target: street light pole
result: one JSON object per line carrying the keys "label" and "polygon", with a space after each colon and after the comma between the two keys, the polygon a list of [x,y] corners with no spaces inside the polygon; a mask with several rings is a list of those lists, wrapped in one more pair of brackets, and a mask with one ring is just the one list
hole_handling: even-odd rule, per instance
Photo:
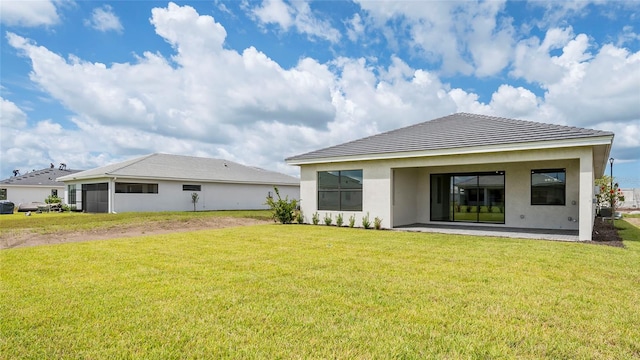
{"label": "street light pole", "polygon": [[614,158],[610,158],[609,160],[610,166],[610,178],[611,182],[610,189],[610,197],[611,215],[611,219],[612,227],[614,227],[615,206],[614,198],[615,192],[614,194],[613,183],[613,168]]}

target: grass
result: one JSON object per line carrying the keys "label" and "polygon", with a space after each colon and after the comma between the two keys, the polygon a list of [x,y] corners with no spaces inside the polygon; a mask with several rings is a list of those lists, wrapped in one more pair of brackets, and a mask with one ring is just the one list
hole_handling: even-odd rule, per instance
{"label": "grass", "polygon": [[268,210],[243,210],[241,211],[182,212],[151,212],[108,214],[99,214],[72,212],[58,213],[43,213],[39,214],[33,213],[32,216],[27,216],[23,213],[17,213],[6,215],[0,215],[0,234],[22,229],[29,229],[34,232],[41,233],[51,233],[61,231],[71,231],[93,229],[105,229],[128,225],[147,224],[151,226],[155,223],[166,221],[188,221],[194,219],[213,217],[227,217],[250,218],[262,220],[269,220],[273,218]]}
{"label": "grass", "polygon": [[618,220],[627,248],[571,243],[353,229],[321,226],[265,225],[149,237],[0,250],[0,358],[141,358],[150,359],[215,358],[438,358],[450,359],[519,358],[529,359],[550,358],[625,359],[640,358],[640,229]]}

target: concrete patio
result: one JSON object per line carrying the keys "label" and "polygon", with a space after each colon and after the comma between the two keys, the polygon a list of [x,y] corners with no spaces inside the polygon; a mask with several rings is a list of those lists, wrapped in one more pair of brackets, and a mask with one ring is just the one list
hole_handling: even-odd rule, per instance
{"label": "concrete patio", "polygon": [[393,230],[400,231],[425,232],[464,235],[500,237],[534,239],[564,241],[579,241],[578,230],[547,230],[543,229],[503,228],[489,227],[485,226],[463,225],[427,224],[413,224],[394,228]]}

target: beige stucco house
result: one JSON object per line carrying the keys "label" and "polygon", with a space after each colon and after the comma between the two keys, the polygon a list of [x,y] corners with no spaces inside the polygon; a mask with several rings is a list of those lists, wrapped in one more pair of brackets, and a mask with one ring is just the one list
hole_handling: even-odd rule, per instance
{"label": "beige stucco house", "polygon": [[317,211],[322,218],[327,212],[333,216],[342,213],[346,219],[353,214],[359,219],[366,214],[381,218],[383,227],[392,228],[410,225],[484,226],[494,228],[541,229],[576,232],[579,240],[591,240],[595,213],[594,180],[603,175],[614,137],[611,132],[464,113],[459,113],[285,159],[288,164],[300,166],[301,176],[300,186],[301,208],[308,219]]}

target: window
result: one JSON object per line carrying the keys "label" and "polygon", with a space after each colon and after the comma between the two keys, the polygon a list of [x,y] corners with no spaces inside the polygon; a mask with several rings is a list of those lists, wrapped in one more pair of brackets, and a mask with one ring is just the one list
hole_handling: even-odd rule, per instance
{"label": "window", "polygon": [[56,189],[52,189],[51,192],[51,196],[54,197],[58,197],[58,190]]}
{"label": "window", "polygon": [[0,191],[0,200],[7,200],[7,189],[5,188],[1,188]]}
{"label": "window", "polygon": [[326,171],[318,172],[318,210],[355,211],[362,211],[362,170],[344,170],[342,171]]}
{"label": "window", "polygon": [[69,184],[67,188],[68,190],[68,202],[67,200],[68,205],[75,205],[76,203],[76,185],[74,184],[70,185]]}
{"label": "window", "polygon": [[182,185],[183,191],[201,191],[201,185]]}
{"label": "window", "polygon": [[565,205],[566,183],[566,169],[545,169],[541,170],[531,170],[531,205]]}
{"label": "window", "polygon": [[136,183],[115,183],[115,193],[135,193],[154,194],[158,194],[158,184]]}

